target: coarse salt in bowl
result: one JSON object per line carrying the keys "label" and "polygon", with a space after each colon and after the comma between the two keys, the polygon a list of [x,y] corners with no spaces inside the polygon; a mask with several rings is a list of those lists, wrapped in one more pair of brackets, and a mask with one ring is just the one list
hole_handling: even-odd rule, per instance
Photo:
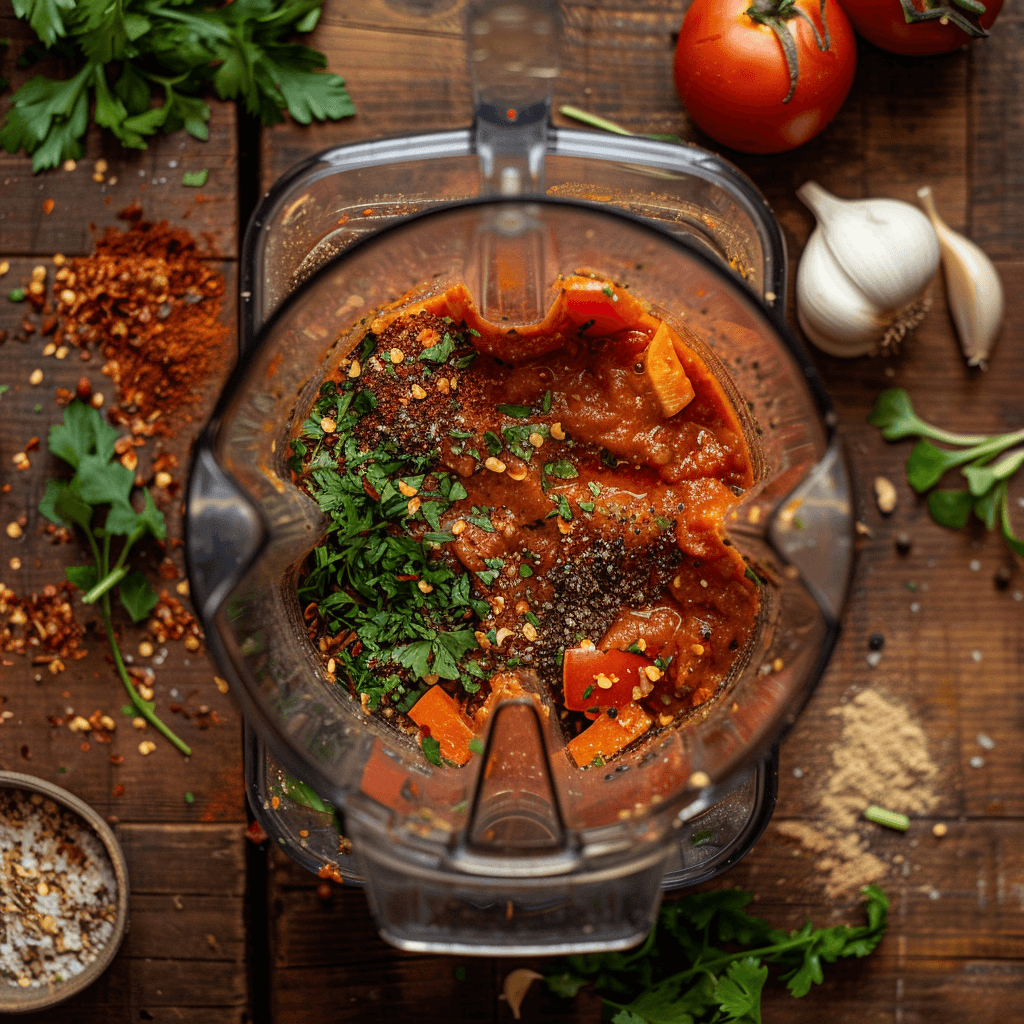
{"label": "coarse salt in bowl", "polygon": [[29,1012],[53,1006],[89,986],[109,966],[126,932],[128,913],[128,879],[123,853],[111,829],[92,808],[65,790],[43,780],[14,772],[0,772],[0,1012]]}

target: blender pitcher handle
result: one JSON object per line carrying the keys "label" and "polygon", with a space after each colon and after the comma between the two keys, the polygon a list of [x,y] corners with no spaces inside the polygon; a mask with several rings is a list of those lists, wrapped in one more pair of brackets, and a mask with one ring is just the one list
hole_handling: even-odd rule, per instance
{"label": "blender pitcher handle", "polygon": [[500,4],[489,0],[472,0],[467,9],[468,56],[474,93],[474,139],[482,173],[481,193],[485,195],[513,195],[543,191],[543,169],[553,81],[558,73],[556,10],[552,0],[516,0]]}

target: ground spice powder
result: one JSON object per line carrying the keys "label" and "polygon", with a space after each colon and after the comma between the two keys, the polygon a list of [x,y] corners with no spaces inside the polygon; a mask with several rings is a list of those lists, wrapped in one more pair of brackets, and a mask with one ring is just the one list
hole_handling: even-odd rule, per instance
{"label": "ground spice powder", "polygon": [[106,360],[102,370],[117,386],[117,406],[109,412],[112,420],[126,426],[134,420],[151,425],[193,399],[201,386],[210,380],[213,367],[224,361],[230,329],[220,319],[226,280],[213,264],[202,257],[192,236],[186,230],[143,220],[141,208],[134,205],[120,215],[130,226],[125,231],[109,227],[90,255],[69,260],[55,274],[54,296],[57,316],[55,343],[98,349]]}
{"label": "ground spice powder", "polygon": [[869,829],[874,828],[863,821],[862,813],[871,803],[910,815],[924,815],[935,807],[939,799],[931,787],[939,771],[929,756],[925,732],[913,721],[905,708],[893,703],[874,690],[865,690],[829,712],[842,721],[841,740],[831,748],[832,771],[815,794],[818,812],[814,824],[785,820],[777,826],[780,833],[793,839],[815,856],[815,866],[824,880],[826,896],[832,899],[856,893],[863,885],[881,880],[890,871],[889,865],[869,849]]}

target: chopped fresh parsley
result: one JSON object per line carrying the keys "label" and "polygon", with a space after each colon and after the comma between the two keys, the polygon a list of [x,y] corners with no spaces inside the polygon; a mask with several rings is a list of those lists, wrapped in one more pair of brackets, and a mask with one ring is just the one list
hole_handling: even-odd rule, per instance
{"label": "chopped fresh parsley", "polygon": [[[486,602],[472,596],[470,576],[435,555],[436,547],[455,538],[441,529],[440,519],[452,504],[469,496],[463,483],[451,474],[433,470],[437,452],[415,456],[399,454],[392,439],[382,438],[370,449],[355,436],[356,424],[377,407],[375,396],[367,390],[341,392],[331,380],[324,384],[293,448],[290,464],[330,522],[324,539],[311,553],[297,592],[303,604],[314,603],[329,635],[349,638],[332,656],[338,664],[337,676],[347,679],[358,694],[366,694],[372,709],[385,697],[405,711],[428,675],[459,681],[465,693],[477,692],[481,683],[471,656],[478,648],[470,620],[490,613]],[[429,528],[414,537],[408,526],[419,520]],[[327,435],[321,425],[324,418],[334,419],[334,429]],[[409,489],[415,491],[419,503],[410,505]]]}

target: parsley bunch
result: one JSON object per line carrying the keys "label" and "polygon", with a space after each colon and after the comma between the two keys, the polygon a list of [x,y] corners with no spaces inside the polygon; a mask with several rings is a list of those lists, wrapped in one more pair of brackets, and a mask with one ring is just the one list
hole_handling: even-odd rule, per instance
{"label": "parsley bunch", "polygon": [[[357,693],[366,694],[373,709],[386,693],[401,711],[407,711],[424,692],[428,675],[459,681],[467,693],[477,692],[485,670],[467,655],[478,648],[474,630],[466,622],[489,614],[489,604],[472,596],[469,573],[456,573],[447,562],[433,557],[431,547],[455,540],[452,534],[440,532],[440,516],[455,502],[469,496],[459,479],[445,472],[432,473],[433,490],[423,486],[437,460],[437,451],[420,456],[401,452],[395,439],[382,436],[375,447],[363,448],[353,431],[359,419],[376,409],[376,398],[369,390],[353,390],[353,383],[326,381],[292,448],[291,466],[331,522],[324,540],[315,548],[298,590],[301,603],[314,602],[331,635],[352,631],[356,639],[333,655]],[[328,448],[321,422],[325,416],[335,421],[336,446]],[[399,483],[417,492],[419,506],[411,513],[409,499],[399,490]],[[419,519],[428,528],[417,537],[410,534],[410,524]]]}
{"label": "parsley bunch", "polygon": [[[136,710],[187,757],[192,750],[155,715],[155,703],[141,699],[128,674],[113,631],[110,598],[114,590],[134,623],[146,617],[159,600],[142,571],[128,569],[127,560],[132,547],[147,534],[163,541],[166,537],[165,521],[148,490],[144,491],[144,509],[137,513],[130,501],[135,475],[115,458],[116,430],[104,421],[96,409],[77,400],[66,407],[62,423],[49,428],[48,450],[76,470],[71,479],[49,479],[38,510],[51,522],[69,529],[77,524],[89,542],[95,564],[65,567],[66,578],[83,592],[83,604],[98,603],[117,670]],[[114,538],[123,538],[116,560],[111,561]],[[101,526],[96,520],[97,509],[107,507]]]}
{"label": "parsley bunch", "polygon": [[822,964],[849,957],[864,957],[874,950],[887,928],[888,899],[878,887],[865,887],[867,924],[815,930],[810,922],[789,933],[771,927],[764,921],[745,912],[752,895],[739,889],[696,893],[662,905],[656,926],[642,945],[633,951],[569,957],[548,972],[547,984],[558,996],[573,997],[589,980],[602,996],[612,1024],[760,1024],[761,995],[771,965],[781,967],[781,976],[792,996],[801,997],[823,980]]}
{"label": "parsley bunch", "polygon": [[28,21],[42,42],[28,54],[37,57],[44,46],[78,67],[77,73],[63,81],[37,75],[16,91],[0,134],[0,144],[10,153],[24,148],[37,172],[82,155],[81,139],[89,125],[90,106],[95,123],[111,131],[125,147],[144,149],[153,133],[184,128],[195,138],[207,139],[210,110],[201,94],[209,82],[220,98],[239,100],[266,125],[282,121],[284,109],[299,123],[350,116],[355,112],[342,78],[322,71],[327,61],[323,54],[290,40],[297,33],[310,32],[318,21],[323,0],[234,0],[226,5],[198,0],[13,0],[15,14]]}

